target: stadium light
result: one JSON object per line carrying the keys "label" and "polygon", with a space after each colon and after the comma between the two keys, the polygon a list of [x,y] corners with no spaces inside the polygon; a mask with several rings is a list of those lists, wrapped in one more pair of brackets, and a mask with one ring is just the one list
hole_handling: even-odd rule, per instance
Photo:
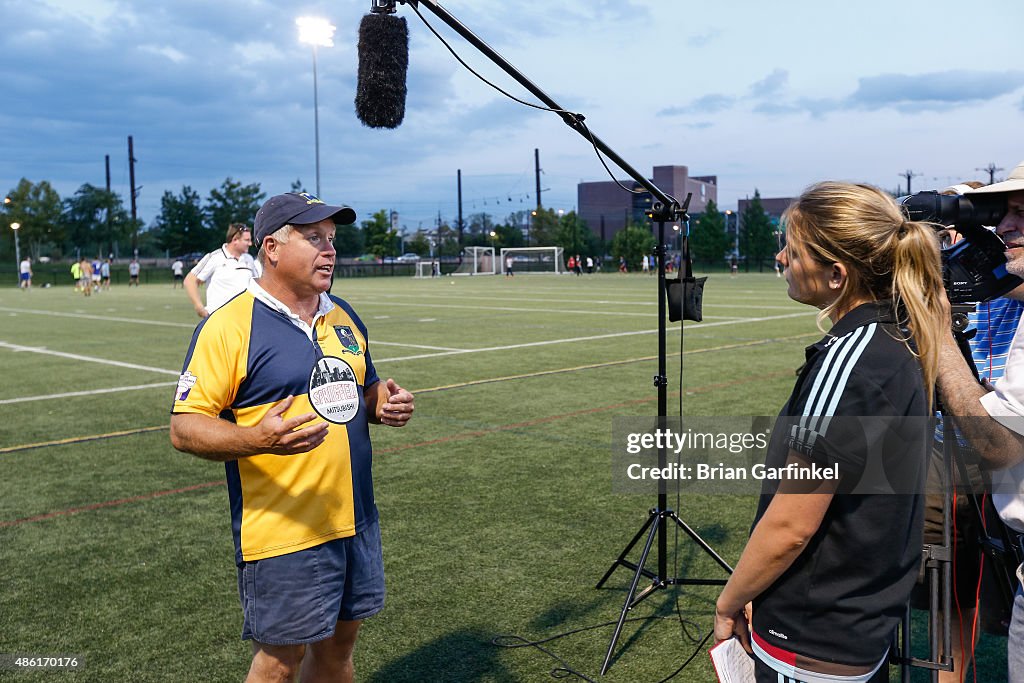
{"label": "stadium light", "polygon": [[[20,248],[18,232],[21,226],[19,222],[13,222],[9,225],[14,232],[16,255],[16,265],[17,267],[15,272],[20,285]],[[5,198],[5,204],[11,203],[9,198]]]}
{"label": "stadium light", "polygon": [[311,17],[301,17],[295,20],[299,31],[299,41],[311,45],[313,57],[314,103],[316,193],[319,198],[321,193],[320,182],[319,126],[318,119],[317,53],[317,47],[333,47],[333,36],[336,27],[324,19]]}

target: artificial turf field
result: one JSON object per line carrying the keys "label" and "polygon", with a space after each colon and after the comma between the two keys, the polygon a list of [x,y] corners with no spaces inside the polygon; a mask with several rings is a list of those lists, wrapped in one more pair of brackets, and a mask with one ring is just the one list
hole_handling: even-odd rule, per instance
{"label": "artificial turf field", "polygon": [[[375,492],[382,522],[388,595],[385,611],[364,623],[356,653],[357,679],[376,682],[545,681],[559,662],[532,648],[509,649],[491,643],[505,633],[537,640],[572,630],[599,626],[544,644],[581,675],[610,682],[654,683],[677,671],[710,629],[717,587],[680,587],[658,591],[632,611],[607,676],[598,676],[611,630],[633,574],[620,567],[602,590],[593,587],[644,521],[654,497],[613,493],[610,448],[613,417],[656,415],[657,288],[652,276],[607,274],[582,276],[339,279],[332,292],[350,301],[369,328],[372,354],[380,376],[393,378],[416,395],[416,415],[405,430],[373,427]],[[85,662],[79,671],[0,672],[0,680],[139,681],[239,681],[247,669],[251,650],[239,637],[241,628],[223,466],[174,451],[166,430],[173,387],[197,319],[183,291],[167,284],[115,289],[87,298],[67,287],[0,292],[0,654],[77,655]],[[771,274],[712,275],[705,290],[704,323],[669,324],[669,413],[713,416],[774,415],[787,396],[806,346],[818,337],[813,310],[788,300],[784,281]],[[731,564],[742,550],[756,501],[752,496],[672,496],[669,504]],[[675,576],[719,578],[723,573],[688,539],[670,534],[668,565]],[[1005,680],[1005,640],[984,635],[979,648],[979,681]],[[705,645],[675,681],[714,681]]]}

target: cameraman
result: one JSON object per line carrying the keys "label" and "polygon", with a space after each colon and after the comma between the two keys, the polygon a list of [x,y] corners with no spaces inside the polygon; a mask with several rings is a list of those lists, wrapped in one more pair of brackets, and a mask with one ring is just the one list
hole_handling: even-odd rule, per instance
{"label": "cameraman", "polygon": [[[949,654],[954,665],[953,671],[938,671],[938,683],[959,683],[970,664],[977,638],[978,592],[982,571],[982,547],[980,541],[984,531],[971,497],[987,491],[988,477],[978,466],[978,456],[959,432],[955,432],[953,457],[959,457],[966,469],[952,466],[948,477],[956,497],[952,509],[951,545],[953,569],[951,579],[952,609],[947,617],[953,637]],[[967,328],[971,358],[982,381],[995,382],[1003,375],[1007,349],[1017,329],[1024,306],[1021,301],[1004,296],[978,304],[970,314]],[[947,466],[944,455],[944,425],[940,415],[936,429],[935,442],[928,470],[924,538],[926,544],[940,547],[944,542],[944,520],[943,471]],[[912,601],[912,607],[925,610],[938,608],[930,604],[924,563],[922,563]],[[984,186],[980,181],[968,181],[942,190],[941,195],[963,195]],[[943,235],[944,246],[951,246],[961,240],[954,224]]]}
{"label": "cameraman", "polygon": [[[975,379],[951,333],[947,334],[940,352],[939,388],[947,413],[954,417],[960,431],[983,460],[984,465],[992,471],[993,503],[1018,543],[1024,532],[1024,333],[1019,325],[1007,353],[1004,375],[994,385],[980,385]],[[1001,193],[1007,196],[1007,213],[996,228],[996,233],[1006,245],[1007,272],[1024,278],[1024,161],[1015,168],[1006,181],[974,190],[968,194]],[[1009,631],[1008,654],[1008,680],[1012,683],[1024,683],[1024,589],[1018,584]],[[1009,296],[1024,299],[1019,287]],[[1024,575],[1024,570],[1017,568],[1018,580]]]}

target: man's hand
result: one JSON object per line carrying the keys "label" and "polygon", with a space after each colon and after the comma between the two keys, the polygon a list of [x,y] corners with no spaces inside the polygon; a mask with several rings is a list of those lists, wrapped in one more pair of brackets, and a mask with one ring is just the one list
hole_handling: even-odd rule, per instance
{"label": "man's hand", "polygon": [[202,302],[199,290],[200,282],[194,273],[190,272],[185,276],[183,283],[183,287],[193,306],[199,318],[204,319],[209,316],[209,314]]}
{"label": "man's hand", "polygon": [[290,455],[308,452],[323,444],[328,432],[328,423],[322,422],[300,429],[298,427],[317,418],[316,414],[311,412],[285,419],[282,416],[294,402],[294,396],[290,395],[288,397],[269,410],[260,422],[254,428],[258,433],[261,452],[271,453],[279,455]]}
{"label": "man's hand", "polygon": [[410,419],[414,410],[414,396],[408,391],[400,387],[394,380],[389,378],[385,384],[388,395],[387,400],[380,409],[380,424],[396,427],[403,427]]}

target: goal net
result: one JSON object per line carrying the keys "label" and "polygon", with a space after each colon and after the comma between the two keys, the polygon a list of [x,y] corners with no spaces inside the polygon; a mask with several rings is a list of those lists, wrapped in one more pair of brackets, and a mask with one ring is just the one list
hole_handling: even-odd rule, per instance
{"label": "goal net", "polygon": [[547,247],[525,247],[503,248],[501,252],[501,258],[500,265],[504,272],[508,268],[510,259],[513,274],[520,273],[539,273],[560,274],[565,272],[565,266],[563,258],[563,248],[555,246]]}
{"label": "goal net", "polygon": [[428,278],[440,276],[440,261],[437,259],[422,259],[416,263],[416,269],[414,275],[415,278]]}
{"label": "goal net", "polygon": [[463,250],[462,262],[451,275],[493,275],[497,273],[497,263],[493,247],[470,246]]}

